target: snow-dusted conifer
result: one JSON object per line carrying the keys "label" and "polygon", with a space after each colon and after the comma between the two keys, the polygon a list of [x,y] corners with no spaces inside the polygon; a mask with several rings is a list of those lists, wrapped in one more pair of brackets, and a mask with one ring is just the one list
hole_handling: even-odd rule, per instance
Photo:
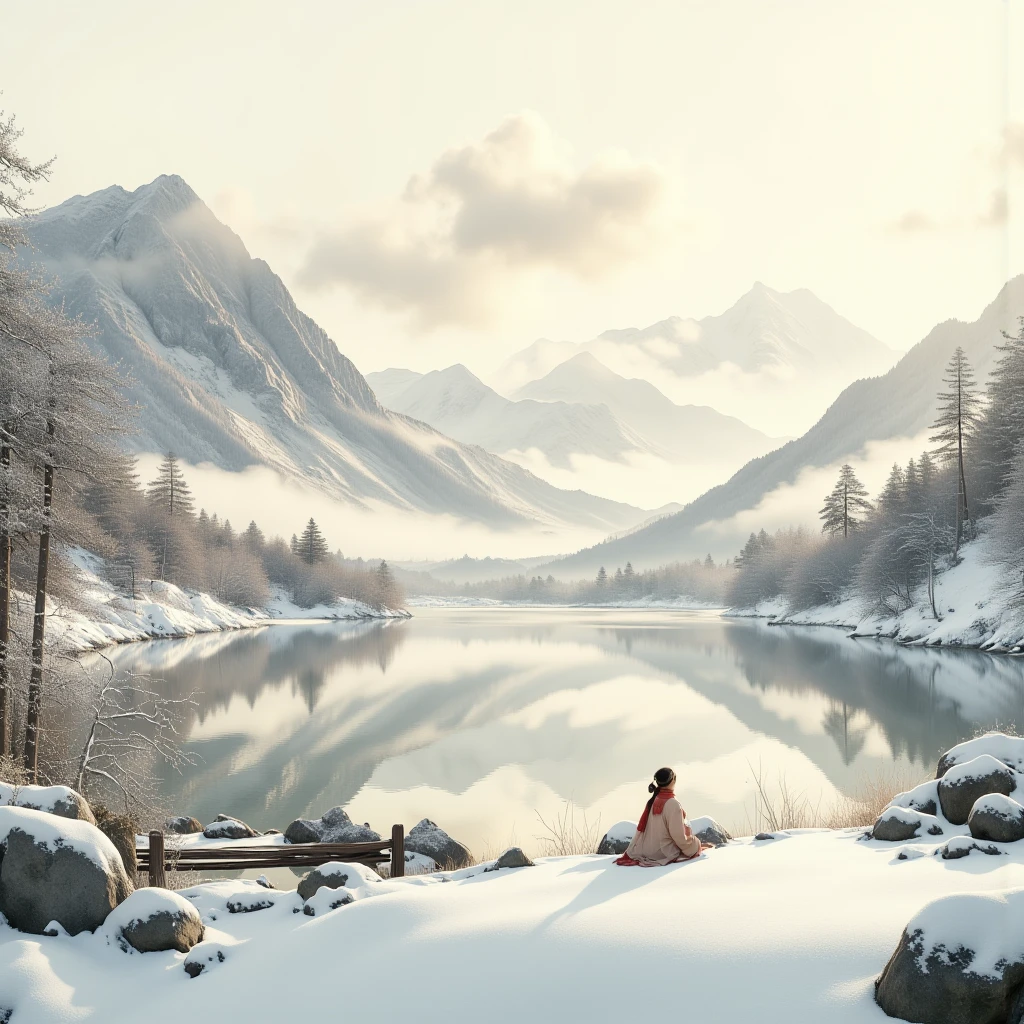
{"label": "snow-dusted conifer", "polygon": [[826,497],[824,505],[819,514],[823,524],[822,533],[848,538],[851,532],[862,525],[866,517],[872,510],[872,506],[867,496],[868,492],[858,478],[849,464],[843,464],[837,482],[831,493]]}

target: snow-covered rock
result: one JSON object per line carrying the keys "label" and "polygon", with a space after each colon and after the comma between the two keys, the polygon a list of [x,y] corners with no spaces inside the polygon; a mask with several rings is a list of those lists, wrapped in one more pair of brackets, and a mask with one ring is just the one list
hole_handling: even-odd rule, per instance
{"label": "snow-covered rock", "polygon": [[871,833],[872,838],[888,842],[900,842],[915,838],[925,832],[932,835],[941,835],[944,831],[935,816],[911,809],[895,806],[891,806],[881,812],[874,824]]}
{"label": "snow-covered rock", "polygon": [[1009,795],[1017,790],[1020,775],[990,754],[983,753],[965,762],[960,763],[950,768],[937,783],[937,791],[941,809],[946,819],[956,825],[966,824],[972,808],[979,798],[994,793]]}
{"label": "snow-covered rock", "polygon": [[62,817],[86,821],[96,825],[96,819],[88,802],[83,796],[67,786],[56,785],[52,786],[24,785],[14,786],[0,781],[0,805],[11,805],[39,810]]}
{"label": "snow-covered rock", "polygon": [[131,893],[132,887],[116,848],[96,826],[86,821],[63,818],[41,811],[7,805],[0,809],[0,911],[11,926],[23,931],[42,934],[50,922],[57,921],[71,935],[98,928],[113,909]]}
{"label": "snow-covered rock", "polygon": [[405,838],[406,849],[428,856],[439,866],[446,870],[457,870],[469,866],[473,859],[469,849],[451,837],[435,823],[425,818],[412,828]]}
{"label": "snow-covered rock", "polygon": [[130,947],[141,953],[171,950],[186,953],[204,938],[204,926],[199,913],[191,903],[176,892],[160,888],[146,888],[135,891],[108,915],[104,927],[126,951]]}
{"label": "snow-covered rock", "polygon": [[257,837],[260,833],[244,822],[223,814],[218,814],[217,818],[203,828],[203,835],[208,839],[229,839],[233,840]]}
{"label": "snow-covered rock", "polygon": [[627,848],[632,839],[636,829],[636,822],[623,820],[612,825],[601,839],[596,852],[601,855],[622,854]]}
{"label": "snow-covered rock", "polygon": [[911,790],[897,794],[890,802],[890,806],[907,808],[931,815],[937,815],[939,806],[938,790],[936,781],[927,781],[915,787]]}
{"label": "snow-covered rock", "polygon": [[714,847],[723,846],[732,840],[731,834],[713,818],[706,816],[700,816],[688,821],[694,834],[701,842]]}
{"label": "snow-covered rock", "polygon": [[292,822],[284,832],[284,840],[289,843],[310,843],[323,842],[327,843],[348,842],[379,842],[382,837],[368,826],[355,824],[343,807],[337,806],[328,810],[318,819],[298,819]]}
{"label": "snow-covered rock", "polygon": [[1024,838],[1024,806],[1013,799],[1000,793],[994,793],[980,797],[973,806],[967,822],[971,835],[978,839],[1005,843],[1016,842]]}
{"label": "snow-covered rock", "polygon": [[307,900],[315,894],[322,886],[333,889],[347,886],[350,876],[354,879],[356,884],[363,880],[356,870],[356,865],[338,861],[332,861],[311,870],[298,884],[297,891],[302,900]]}
{"label": "snow-covered rock", "polygon": [[894,953],[876,983],[876,1001],[889,1016],[929,1024],[993,1024],[1009,1020],[1013,1002],[1024,980],[1024,889],[997,892],[949,895],[929,903],[907,923]]}
{"label": "snow-covered rock", "polygon": [[946,751],[938,760],[935,779],[940,779],[954,766],[972,760],[982,754],[987,754],[1017,771],[1024,771],[1024,737],[1011,736],[998,732],[990,732],[958,744]]}
{"label": "snow-covered rock", "polygon": [[183,835],[193,834],[203,832],[204,827],[196,818],[186,815],[184,816],[176,816],[166,819],[164,826],[165,831],[172,834]]}

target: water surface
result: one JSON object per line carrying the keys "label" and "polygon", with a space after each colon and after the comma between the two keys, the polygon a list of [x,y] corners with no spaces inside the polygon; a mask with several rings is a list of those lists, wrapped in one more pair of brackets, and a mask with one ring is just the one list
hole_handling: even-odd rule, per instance
{"label": "water surface", "polygon": [[550,821],[569,803],[593,825],[637,818],[652,770],[670,764],[680,776],[678,792],[690,816],[710,813],[728,826],[744,826],[754,814],[754,771],[825,804],[885,770],[928,775],[939,752],[984,726],[1024,724],[1024,661],[964,651],[905,649],[886,642],[848,639],[839,629],[770,626],[758,620],[720,618],[716,613],[630,609],[419,609],[413,620],[384,623],[306,623],[125,646],[112,652],[116,669],[149,673],[168,694],[197,693],[186,744],[201,758],[195,768],[161,781],[167,808],[208,821],[223,811],[262,829],[283,828],[297,816],[315,816],[337,803],[384,834],[393,823],[432,818],[480,855],[517,843],[540,853],[541,816]]}

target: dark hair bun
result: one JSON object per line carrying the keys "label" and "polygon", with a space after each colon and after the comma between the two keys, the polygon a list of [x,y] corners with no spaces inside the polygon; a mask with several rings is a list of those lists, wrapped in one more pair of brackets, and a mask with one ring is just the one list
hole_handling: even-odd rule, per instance
{"label": "dark hair bun", "polygon": [[654,782],[649,784],[648,789],[649,793],[654,793],[658,787]]}

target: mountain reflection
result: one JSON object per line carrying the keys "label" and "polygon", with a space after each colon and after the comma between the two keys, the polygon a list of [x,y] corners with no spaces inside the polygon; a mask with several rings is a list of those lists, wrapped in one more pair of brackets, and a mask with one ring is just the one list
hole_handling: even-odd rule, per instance
{"label": "mountain reflection", "polygon": [[[355,801],[380,829],[404,793],[420,792],[413,814],[430,814],[432,801],[468,810],[487,793],[488,814],[496,800],[519,801],[520,816],[548,795],[620,815],[618,789],[648,776],[654,761],[676,759],[700,805],[735,814],[745,798],[742,766],[753,756],[783,756],[805,769],[807,785],[822,777],[839,791],[853,792],[864,772],[900,762],[927,772],[939,752],[983,727],[1024,722],[1024,663],[967,652],[908,649],[882,642],[849,640],[838,630],[786,628],[707,614],[521,610],[426,610],[409,622],[275,625],[265,629],[127,646],[112,653],[116,670],[145,673],[168,695],[196,694],[188,744],[203,760],[186,774],[162,781],[167,806],[208,820],[223,810],[261,827],[283,827],[293,818]],[[522,794],[497,793],[514,775]]]}

